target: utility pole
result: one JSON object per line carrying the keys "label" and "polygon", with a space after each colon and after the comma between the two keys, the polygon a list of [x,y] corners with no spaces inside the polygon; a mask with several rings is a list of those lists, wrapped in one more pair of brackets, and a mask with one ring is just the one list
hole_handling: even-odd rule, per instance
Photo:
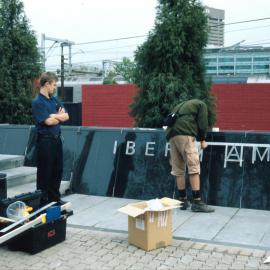
{"label": "utility pole", "polygon": [[[64,93],[64,76],[65,78],[64,62],[65,58],[64,57],[64,47],[67,46],[69,47],[69,64],[68,71],[69,75],[71,74],[72,64],[71,58],[72,56],[71,50],[71,46],[75,44],[74,42],[67,40],[50,37],[45,36],[45,34],[42,34],[41,37],[41,52],[43,63],[43,68],[45,71],[46,57],[46,56],[51,49],[53,48],[56,43],[60,43],[61,49],[61,68],[60,72],[61,82],[61,94],[63,97]],[[48,50],[46,54],[45,41],[47,40],[52,41],[54,42],[50,48]]]}
{"label": "utility pole", "polygon": [[64,48],[64,43],[61,43],[61,67],[60,71],[61,81],[61,97],[63,100],[64,92],[64,52],[63,54]]}

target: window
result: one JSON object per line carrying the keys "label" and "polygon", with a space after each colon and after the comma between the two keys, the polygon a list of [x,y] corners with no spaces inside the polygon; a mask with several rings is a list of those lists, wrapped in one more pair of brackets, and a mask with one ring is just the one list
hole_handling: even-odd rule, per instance
{"label": "window", "polygon": [[219,66],[219,69],[222,70],[234,70],[234,66]]}
{"label": "window", "polygon": [[216,70],[217,69],[216,66],[209,66],[205,69],[210,70]]}
{"label": "window", "polygon": [[235,59],[237,60],[235,61],[240,62],[251,62],[252,60],[252,58],[250,57],[240,57]]}
{"label": "window", "polygon": [[226,57],[221,57],[223,58],[219,58],[219,62],[234,62],[234,58]]}
{"label": "window", "polygon": [[251,69],[251,65],[238,65],[237,64],[236,69],[249,69],[250,70]]}
{"label": "window", "polygon": [[254,65],[254,69],[269,69],[269,65]]}
{"label": "window", "polygon": [[217,61],[217,59],[215,58],[205,58],[205,62],[206,64],[211,63],[216,63]]}
{"label": "window", "polygon": [[265,61],[269,62],[270,61],[270,57],[254,57],[254,63],[256,61],[257,62],[261,62]]}

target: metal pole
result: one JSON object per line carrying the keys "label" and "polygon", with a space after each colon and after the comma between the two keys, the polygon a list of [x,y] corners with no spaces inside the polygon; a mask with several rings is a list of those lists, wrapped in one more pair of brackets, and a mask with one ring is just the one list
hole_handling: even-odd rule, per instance
{"label": "metal pole", "polygon": [[73,45],[69,44],[69,77],[71,75],[72,63],[72,59],[71,46]]}
{"label": "metal pole", "polygon": [[61,43],[61,73],[60,71],[61,79],[61,98],[63,101],[64,93],[64,52],[63,54],[64,43]]}
{"label": "metal pole", "polygon": [[45,47],[45,34],[41,34],[41,54],[42,60],[41,58],[42,64],[42,68],[44,72],[46,70],[45,66],[46,62]]}

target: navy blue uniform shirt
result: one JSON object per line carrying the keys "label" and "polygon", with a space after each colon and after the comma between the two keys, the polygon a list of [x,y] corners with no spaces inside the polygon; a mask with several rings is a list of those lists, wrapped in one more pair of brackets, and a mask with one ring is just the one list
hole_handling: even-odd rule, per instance
{"label": "navy blue uniform shirt", "polygon": [[45,120],[50,117],[50,114],[56,114],[61,106],[63,109],[63,104],[54,97],[52,96],[49,98],[40,93],[36,96],[36,97],[32,102],[32,112],[38,134],[48,134],[59,135],[60,133],[60,124],[49,126],[44,123]]}

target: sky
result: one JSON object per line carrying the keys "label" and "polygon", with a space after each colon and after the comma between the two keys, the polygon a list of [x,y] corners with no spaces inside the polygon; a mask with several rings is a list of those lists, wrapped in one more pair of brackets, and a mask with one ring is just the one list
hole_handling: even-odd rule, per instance
{"label": "sky", "polygon": [[[77,65],[91,65],[100,66],[103,60],[120,61],[124,56],[132,58],[137,46],[143,43],[147,34],[154,26],[155,17],[158,0],[45,0],[22,0],[25,8],[25,13],[31,25],[31,29],[35,31],[39,44],[42,32],[47,37],[69,40],[75,43],[72,47],[72,62],[74,67]],[[203,4],[211,7],[225,10],[225,24],[250,20],[270,17],[270,0],[200,0]],[[255,22],[251,22],[232,25],[225,25],[225,46],[229,46],[241,41],[243,45],[257,45],[270,46],[270,19]],[[46,40],[45,45],[46,59],[46,68],[49,70],[54,70],[60,66],[60,49],[59,44],[54,44],[51,40]],[[107,40],[123,38],[134,37],[132,38],[113,41],[97,42]],[[65,48],[64,53],[67,55],[69,49]]]}

